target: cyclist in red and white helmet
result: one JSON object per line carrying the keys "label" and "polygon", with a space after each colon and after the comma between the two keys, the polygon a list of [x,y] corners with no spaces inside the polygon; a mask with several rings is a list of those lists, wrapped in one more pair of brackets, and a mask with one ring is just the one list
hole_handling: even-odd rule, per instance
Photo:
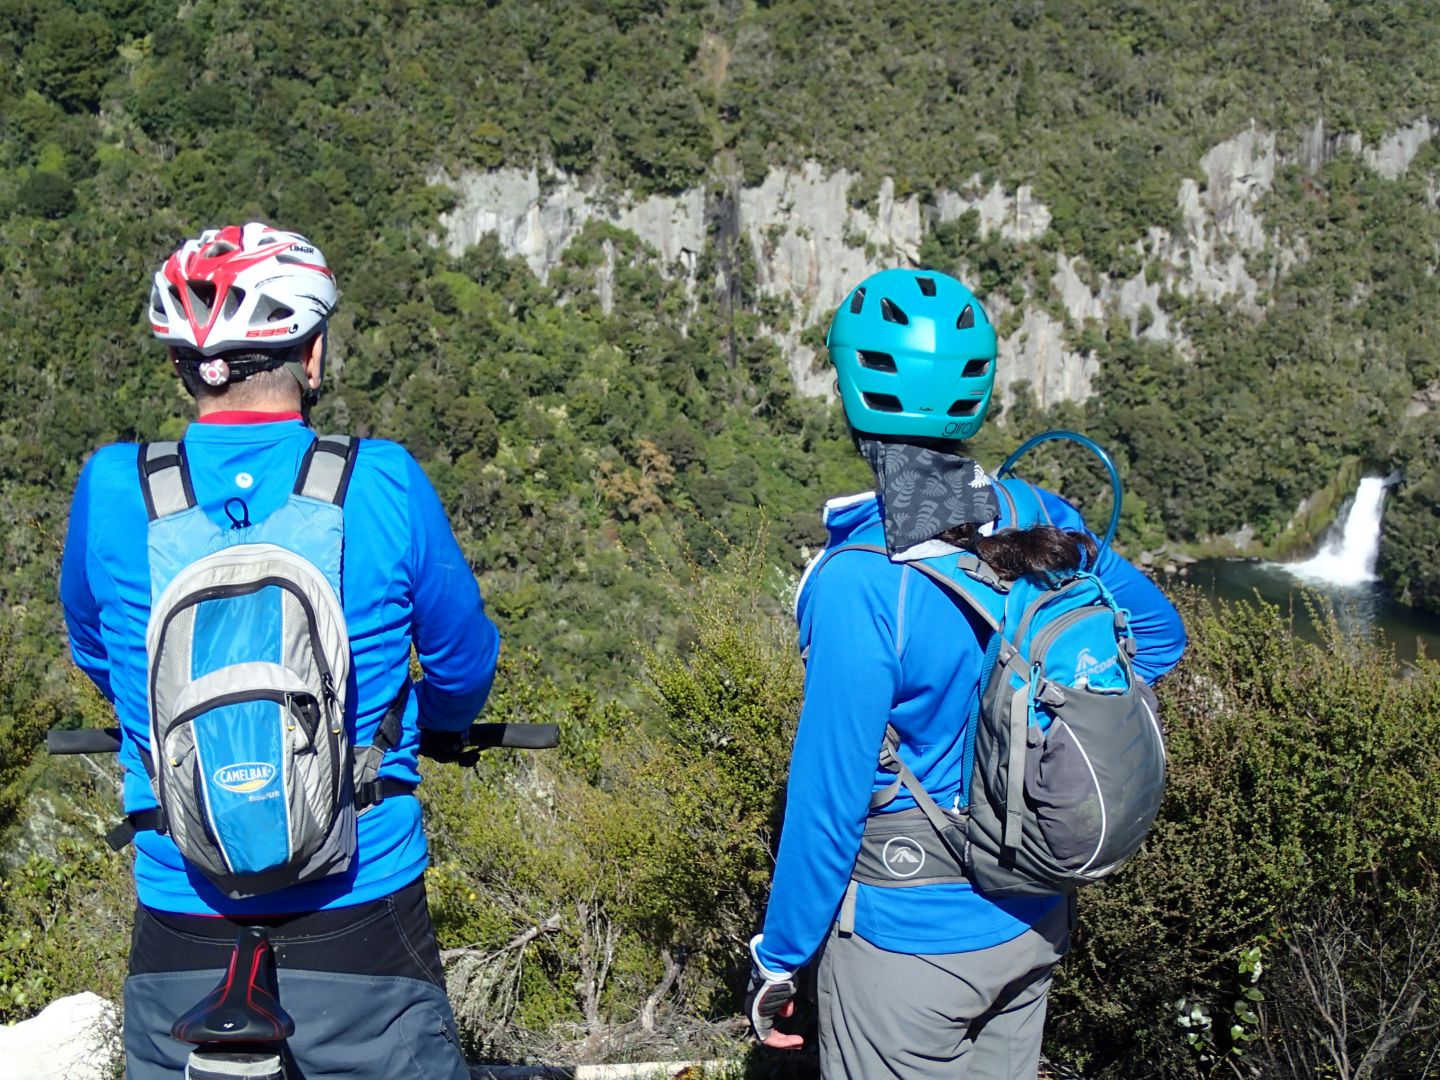
{"label": "cyclist in red and white helmet", "polygon": [[[300,234],[253,222],[206,231],[173,253],[154,276],[149,303],[150,326],[156,337],[171,347],[171,355],[188,390],[197,397],[283,368],[300,383],[303,403],[310,404],[319,390],[319,369],[323,367],[327,324],[339,298],[335,279],[319,249]],[[260,380],[266,390],[274,388],[275,377]],[[314,352],[314,376],[305,369]]]}
{"label": "cyclist in red and white helmet", "polygon": [[[120,723],[124,812],[133,837],[137,903],[124,996],[124,1047],[128,1080],[172,1080],[185,1075],[190,1046],[171,1037],[172,1024],[215,988],[241,928],[261,921],[269,928],[279,1004],[296,1022],[285,1048],[296,1076],[345,1076],[353,1080],[467,1080],[422,879],[429,857],[416,790],[420,734],[465,732],[489,695],[500,642],[437,494],[419,465],[403,447],[383,439],[318,436],[306,424],[305,408],[321,387],[327,323],[338,297],[335,279],[318,247],[299,234],[252,222],[206,231],[171,254],[154,276],[147,317],[195,401],[195,417],[178,442],[101,446],[81,472],[71,508],[60,586],[73,657],[113,704]],[[360,771],[339,795],[354,802],[353,856],[330,872],[248,891],[221,886],[189,859],[166,824],[151,751],[148,625],[165,586],[202,551],[230,553],[237,567],[278,546],[336,581],[350,663],[343,696],[344,728]],[[272,583],[250,595],[246,627],[206,601],[195,605],[196,640],[177,678],[190,690],[223,666],[282,670],[278,662],[241,662],[267,641],[279,641],[306,621]],[[252,768],[255,785],[225,790],[279,802],[287,778],[247,758],[203,771],[224,789],[226,768]],[[305,508],[326,503],[343,507],[339,523]],[[411,655],[418,658],[426,678],[410,681]],[[266,699],[247,683],[248,708]],[[197,750],[185,767],[201,772]]]}

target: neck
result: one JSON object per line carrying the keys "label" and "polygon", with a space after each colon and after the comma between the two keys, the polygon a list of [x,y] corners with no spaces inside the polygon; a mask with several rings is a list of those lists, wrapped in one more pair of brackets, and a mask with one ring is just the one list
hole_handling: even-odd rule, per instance
{"label": "neck", "polygon": [[293,414],[303,412],[299,399],[272,397],[255,400],[230,401],[227,397],[208,398],[197,401],[197,416],[201,418],[218,413],[230,412],[275,413]]}

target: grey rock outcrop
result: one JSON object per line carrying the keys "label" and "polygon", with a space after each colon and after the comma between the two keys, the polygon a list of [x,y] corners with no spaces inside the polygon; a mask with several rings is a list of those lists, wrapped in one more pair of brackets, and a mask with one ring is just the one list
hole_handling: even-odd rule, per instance
{"label": "grey rock outcrop", "polygon": [[634,233],[657,250],[664,262],[693,266],[705,242],[703,189],[692,189],[677,196],[655,196],[639,201],[607,203],[600,191],[583,189],[562,174],[543,186],[536,168],[467,172],[455,179],[437,173],[431,180],[453,188],[459,197],[455,209],[441,217],[447,249],[456,256],[488,234],[495,234],[506,254],[523,258],[535,274],[543,279],[590,220],[605,220]]}
{"label": "grey rock outcrop", "polygon": [[1028,383],[1036,401],[1042,408],[1065,401],[1082,401],[1091,395],[1093,381],[1099,370],[1099,362],[1092,353],[1078,352],[1066,346],[1066,326],[1043,308],[1025,305],[1019,329],[1000,341],[999,358],[996,367],[996,392],[1006,404],[1013,398],[1014,387],[1021,381]]}
{"label": "grey rock outcrop", "polygon": [[1428,117],[1422,117],[1411,124],[1387,135],[1375,149],[1364,151],[1365,162],[1380,175],[1391,180],[1396,179],[1407,170],[1423,146],[1433,138],[1437,130]]}
{"label": "grey rock outcrop", "polygon": [[[1252,126],[1208,150],[1198,163],[1204,179],[1182,178],[1176,194],[1177,227],[1152,227],[1136,248],[1143,268],[1126,279],[1094,272],[1076,257],[1058,252],[1050,280],[1032,283],[1017,325],[1000,343],[1000,393],[1007,398],[1017,381],[1029,382],[1041,404],[1088,398],[1099,363],[1067,343],[1067,332],[1090,319],[1122,318],[1136,337],[1188,347],[1161,304],[1166,293],[1236,304],[1257,316],[1276,281],[1307,255],[1304,246],[1267,229],[1260,207],[1282,166],[1293,161],[1313,173],[1341,154],[1359,154],[1370,168],[1389,179],[1401,176],[1439,129],[1423,116],[1367,149],[1359,135],[1328,131],[1322,118],[1307,127],[1290,147],[1280,148],[1276,134]],[[858,279],[887,266],[915,261],[927,229],[974,210],[982,233],[1025,244],[1046,234],[1052,214],[1026,184],[1013,192],[973,175],[924,203],[915,195],[899,198],[888,178],[868,206],[851,205],[850,193],[858,176],[843,169],[828,173],[812,161],[792,170],[772,169],[759,185],[733,191],[722,208],[732,235],[754,255],[757,291],[785,313],[768,330],[781,346],[798,389],[807,394],[828,394],[833,382],[804,333],[824,320]],[[529,168],[433,176],[458,192],[457,206],[441,218],[447,248],[457,254],[486,234],[494,234],[507,254],[520,257],[543,279],[588,221],[603,220],[630,231],[655,250],[667,271],[684,277],[688,290],[726,289],[726,281],[697,282],[698,261],[718,209],[703,189],[642,198],[583,183],[563,174]],[[613,300],[615,247],[607,242],[595,284],[604,310]],[[1002,296],[989,301],[992,317],[1000,322],[1012,305]],[[1064,320],[1041,305],[1058,299]],[[1266,266],[1258,280],[1251,265]]]}
{"label": "grey rock outcrop", "polygon": [[1363,151],[1363,140],[1358,133],[1330,132],[1322,116],[1318,118],[1302,133],[1297,161],[1307,174],[1314,175],[1331,161],[1345,154],[1358,155]]}
{"label": "grey rock outcrop", "polygon": [[1440,406],[1440,382],[1432,382],[1425,387],[1415,392],[1407,403],[1404,412],[1405,418],[1414,418],[1427,415]]}

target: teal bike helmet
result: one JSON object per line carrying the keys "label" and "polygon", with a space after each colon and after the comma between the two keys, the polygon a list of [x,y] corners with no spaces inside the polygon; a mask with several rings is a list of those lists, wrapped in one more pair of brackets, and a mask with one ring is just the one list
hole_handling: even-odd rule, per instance
{"label": "teal bike helmet", "polygon": [[865,435],[965,440],[980,430],[994,390],[997,335],[978,299],[961,282],[945,274],[926,270],[891,269],[869,276],[846,297],[831,322],[826,341],[846,415],[852,427]]}

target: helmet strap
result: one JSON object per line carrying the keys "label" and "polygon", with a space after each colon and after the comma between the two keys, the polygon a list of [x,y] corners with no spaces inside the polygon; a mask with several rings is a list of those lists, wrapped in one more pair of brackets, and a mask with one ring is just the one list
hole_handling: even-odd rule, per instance
{"label": "helmet strap", "polygon": [[[321,389],[311,387],[304,360],[308,355],[313,338],[301,346],[300,359],[288,362],[284,366],[297,381],[301,392],[302,411],[308,420],[309,408],[317,402],[321,393]],[[328,325],[324,325],[319,332],[320,346],[319,373],[323,382],[323,378],[328,351]]]}

